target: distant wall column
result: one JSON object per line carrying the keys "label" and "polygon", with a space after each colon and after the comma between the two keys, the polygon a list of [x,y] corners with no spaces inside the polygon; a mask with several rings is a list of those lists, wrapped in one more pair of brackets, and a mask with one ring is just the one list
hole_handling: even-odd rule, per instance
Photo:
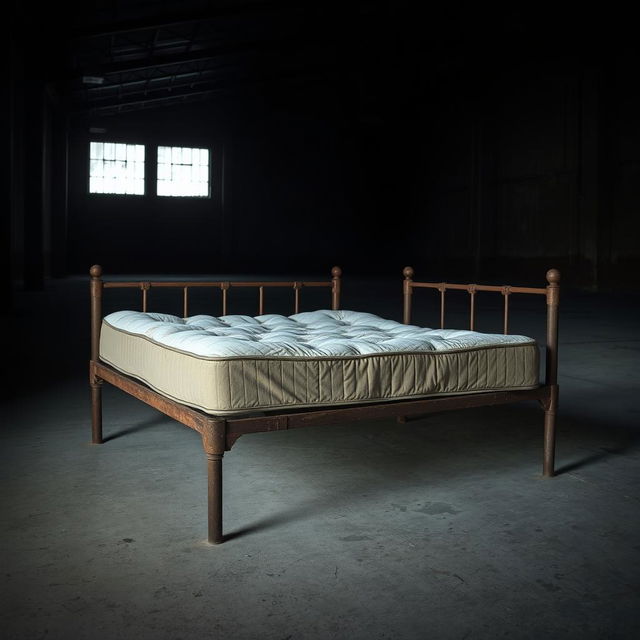
{"label": "distant wall column", "polygon": [[25,201],[24,216],[24,287],[28,290],[38,290],[44,288],[45,264],[44,254],[46,171],[46,161],[47,151],[46,136],[47,132],[45,102],[44,83],[37,80],[30,80],[30,85],[25,90],[25,121],[24,140],[25,144],[24,167]]}
{"label": "distant wall column", "polygon": [[68,222],[68,116],[62,109],[58,108],[53,111],[51,139],[51,230],[51,276],[56,277],[63,277],[67,275],[67,244]]}
{"label": "distant wall column", "polygon": [[9,63],[8,68],[8,91],[2,95],[0,102],[0,147],[2,155],[1,170],[2,215],[0,217],[0,288],[0,311],[11,309],[13,296],[12,243],[13,193],[12,184],[14,157],[14,92],[14,85],[15,81],[13,67],[14,51],[13,36],[9,33],[7,42]]}
{"label": "distant wall column", "polygon": [[581,81],[580,152],[579,160],[580,166],[579,197],[579,230],[578,247],[581,265],[579,271],[585,275],[583,284],[591,288],[597,288],[599,281],[599,219],[602,215],[602,175],[600,159],[602,154],[601,133],[601,93],[602,71],[600,67],[584,68]]}

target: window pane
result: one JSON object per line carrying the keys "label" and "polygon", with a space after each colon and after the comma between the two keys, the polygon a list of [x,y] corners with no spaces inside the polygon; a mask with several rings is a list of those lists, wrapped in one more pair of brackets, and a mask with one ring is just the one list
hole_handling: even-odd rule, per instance
{"label": "window pane", "polygon": [[159,146],[158,151],[157,182],[157,195],[161,196],[204,197],[209,197],[209,149],[178,147],[165,147]]}
{"label": "window pane", "polygon": [[90,147],[90,159],[103,159],[103,143],[91,142]]}
{"label": "window pane", "polygon": [[91,142],[89,153],[90,158],[89,175],[89,193],[133,194],[144,195],[144,145],[133,145],[121,143],[97,142]]}

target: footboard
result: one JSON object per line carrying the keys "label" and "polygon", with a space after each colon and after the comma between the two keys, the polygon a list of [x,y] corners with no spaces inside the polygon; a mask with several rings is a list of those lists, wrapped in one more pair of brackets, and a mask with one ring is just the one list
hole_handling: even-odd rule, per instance
{"label": "footboard", "polygon": [[540,295],[545,296],[547,308],[545,356],[545,377],[544,388],[546,392],[543,404],[545,411],[545,441],[544,476],[554,475],[555,423],[558,401],[558,325],[560,286],[560,272],[556,269],[549,269],[546,274],[547,286],[538,288],[506,285],[501,286],[474,284],[456,284],[444,282],[436,282],[414,281],[414,269],[408,265],[403,271],[404,278],[403,289],[403,322],[410,325],[412,312],[412,298],[414,289],[433,289],[439,291],[440,321],[440,328],[445,328],[446,293],[450,290],[466,291],[469,295],[469,330],[474,331],[476,322],[476,292],[493,292],[503,296],[503,334],[509,334],[509,300],[511,295],[518,294]]}
{"label": "footboard", "polygon": [[[91,347],[90,380],[93,397],[92,440],[94,444],[102,443],[102,434],[100,384],[102,379],[96,372],[100,369],[106,369],[100,362],[100,336],[103,313],[102,303],[104,289],[138,289],[141,294],[141,310],[146,313],[148,307],[149,293],[154,289],[177,289],[182,291],[182,307],[183,317],[187,318],[189,311],[189,294],[191,289],[202,288],[221,291],[221,315],[228,315],[228,293],[233,288],[246,288],[257,289],[258,296],[257,305],[258,316],[265,313],[265,290],[271,288],[284,288],[293,290],[293,313],[297,314],[300,310],[301,291],[305,288],[329,288],[331,293],[331,309],[336,310],[340,308],[341,281],[342,271],[340,267],[334,266],[331,271],[331,281],[199,281],[187,280],[165,281],[104,281],[102,267],[96,264],[90,268],[91,326]],[[124,379],[125,390],[131,393],[132,385],[114,370],[110,376],[112,384],[118,378]],[[161,411],[167,412],[163,404]]]}

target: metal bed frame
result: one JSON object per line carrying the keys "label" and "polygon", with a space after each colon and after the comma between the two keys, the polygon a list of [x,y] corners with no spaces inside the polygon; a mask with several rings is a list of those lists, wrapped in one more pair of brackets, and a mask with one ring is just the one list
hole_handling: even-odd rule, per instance
{"label": "metal bed frame", "polygon": [[93,444],[103,444],[102,423],[102,383],[107,382],[199,433],[207,459],[208,493],[208,540],[212,545],[224,542],[222,523],[222,461],[225,452],[230,450],[239,437],[246,434],[383,418],[395,418],[400,422],[440,411],[537,400],[544,412],[543,476],[554,476],[555,430],[558,401],[558,346],[559,270],[551,269],[546,273],[547,286],[542,288],[413,281],[413,268],[407,266],[403,271],[404,324],[410,324],[414,289],[429,288],[440,291],[440,324],[444,328],[446,290],[466,290],[470,297],[470,330],[475,326],[475,296],[478,291],[499,292],[504,298],[504,333],[508,333],[509,297],[513,294],[545,295],[547,305],[546,364],[545,382],[535,389],[478,393],[450,396],[436,396],[418,399],[335,407],[323,406],[316,408],[282,411],[249,417],[217,417],[167,398],[147,386],[100,361],[99,352],[103,294],[106,288],[136,288],[142,292],[142,310],[146,311],[149,290],[161,288],[178,288],[183,290],[183,315],[188,315],[190,289],[201,287],[222,290],[222,316],[227,314],[227,294],[231,288],[248,287],[258,289],[258,314],[264,314],[264,293],[266,288],[285,287],[294,291],[294,314],[299,312],[301,289],[311,287],[328,287],[331,291],[331,309],[339,309],[342,270],[333,266],[331,281],[152,281],[104,281],[102,266],[94,265],[90,270],[91,328],[91,356],[89,368]]}

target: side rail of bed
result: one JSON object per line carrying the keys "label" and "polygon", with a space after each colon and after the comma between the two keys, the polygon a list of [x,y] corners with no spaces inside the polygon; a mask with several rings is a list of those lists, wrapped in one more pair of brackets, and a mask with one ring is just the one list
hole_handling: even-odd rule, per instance
{"label": "side rail of bed", "polygon": [[545,359],[545,382],[537,390],[513,392],[522,399],[538,398],[545,412],[544,451],[543,474],[549,477],[554,475],[555,444],[555,430],[558,401],[558,328],[560,285],[560,272],[556,269],[549,269],[546,274],[547,285],[543,287],[525,287],[506,285],[501,286],[474,284],[456,284],[444,282],[423,282],[414,280],[414,269],[408,265],[403,271],[404,278],[403,289],[403,320],[405,324],[411,324],[412,306],[412,297],[415,289],[433,289],[439,291],[440,305],[440,328],[445,328],[446,293],[451,290],[466,291],[469,295],[469,329],[474,331],[476,322],[476,293],[481,292],[491,292],[501,294],[503,298],[503,334],[509,334],[509,299],[512,294],[529,294],[546,296],[547,309]]}

